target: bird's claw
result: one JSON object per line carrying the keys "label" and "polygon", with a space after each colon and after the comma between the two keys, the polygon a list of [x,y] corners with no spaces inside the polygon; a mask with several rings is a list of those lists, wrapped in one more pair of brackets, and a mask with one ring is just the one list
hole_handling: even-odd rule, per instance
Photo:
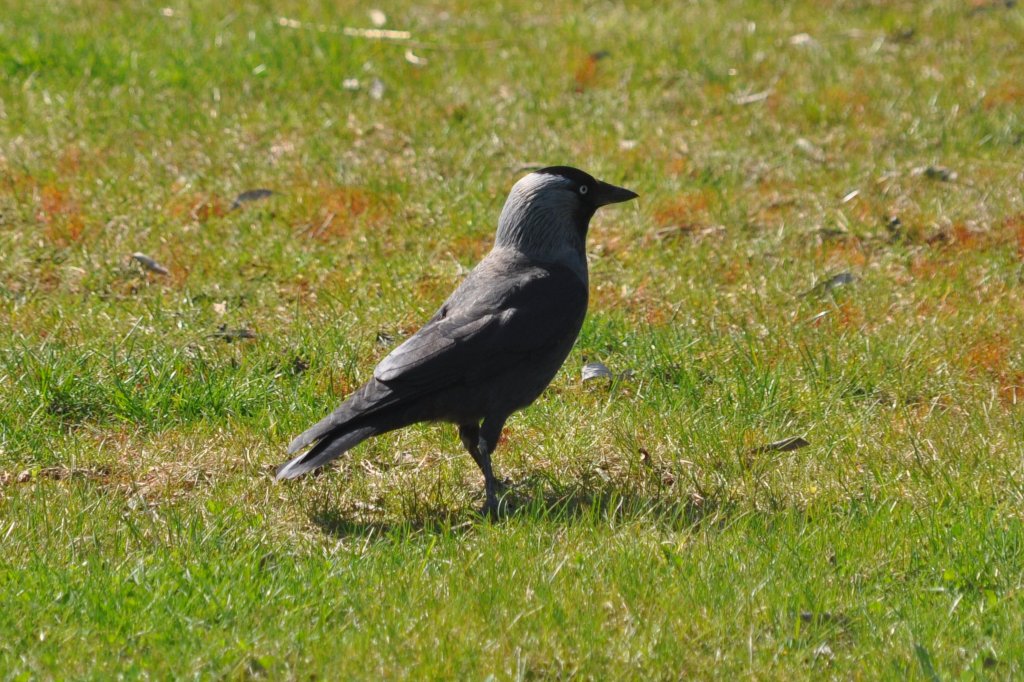
{"label": "bird's claw", "polygon": [[506,483],[501,481],[496,480],[490,490],[487,491],[487,498],[481,510],[481,515],[496,521],[501,516],[508,512],[509,505],[505,498],[505,493],[508,487]]}

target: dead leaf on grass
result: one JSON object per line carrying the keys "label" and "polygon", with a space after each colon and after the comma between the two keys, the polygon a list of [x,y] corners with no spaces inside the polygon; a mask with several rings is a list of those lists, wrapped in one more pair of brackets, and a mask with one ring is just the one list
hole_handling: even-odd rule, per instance
{"label": "dead leaf on grass", "polygon": [[209,335],[211,338],[218,338],[229,343],[240,340],[249,340],[257,338],[257,334],[246,327],[231,329],[223,324],[219,326],[218,330]]}
{"label": "dead leaf on grass", "polygon": [[598,74],[598,63],[611,55],[608,51],[601,50],[593,52],[587,55],[577,67],[574,73],[574,77],[577,92],[582,92],[596,83]]}
{"label": "dead leaf on grass", "polygon": [[770,452],[787,452],[796,450],[811,445],[808,441],[800,436],[794,436],[753,448],[749,452],[749,454],[762,454]]}
{"label": "dead leaf on grass", "polygon": [[309,369],[310,365],[309,361],[298,355],[293,358],[291,365],[291,370],[293,374],[298,375],[303,373]]}
{"label": "dead leaf on grass", "polygon": [[131,258],[139,263],[144,269],[162,275],[168,275],[169,273],[168,269],[160,263],[146,254],[140,252],[136,252],[132,254]]}
{"label": "dead leaf on grass", "polygon": [[239,208],[244,204],[266,198],[274,194],[272,190],[260,188],[245,191],[237,195],[231,204],[228,210],[235,210]]}
{"label": "dead leaf on grass", "polygon": [[582,369],[582,381],[585,382],[600,378],[614,378],[613,374],[607,366],[599,362],[592,362],[584,365]]}
{"label": "dead leaf on grass", "polygon": [[957,180],[958,176],[957,172],[943,166],[930,165],[914,168],[910,175],[917,176],[923,175],[927,179],[943,182],[952,182]]}
{"label": "dead leaf on grass", "polygon": [[851,284],[857,280],[856,276],[849,272],[841,272],[815,285],[815,286],[800,295],[804,297],[829,293],[837,288]]}

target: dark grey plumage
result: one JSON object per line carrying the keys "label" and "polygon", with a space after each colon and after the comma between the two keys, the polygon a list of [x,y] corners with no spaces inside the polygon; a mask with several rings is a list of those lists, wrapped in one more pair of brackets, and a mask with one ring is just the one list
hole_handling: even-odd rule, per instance
{"label": "dark grey plumage", "polygon": [[508,415],[532,403],[555,376],[579,334],[587,309],[588,279],[584,241],[591,217],[600,206],[636,198],[633,192],[598,181],[576,168],[552,167],[527,175],[513,187],[500,218],[494,247],[421,330],[392,351],[375,369],[373,377],[326,417],[293,440],[288,448],[289,454],[313,447],[277,469],[277,479],[293,478],[320,467],[367,438],[421,421],[442,421],[457,424],[461,440],[484,474],[488,511],[496,511],[496,482],[490,459]]}

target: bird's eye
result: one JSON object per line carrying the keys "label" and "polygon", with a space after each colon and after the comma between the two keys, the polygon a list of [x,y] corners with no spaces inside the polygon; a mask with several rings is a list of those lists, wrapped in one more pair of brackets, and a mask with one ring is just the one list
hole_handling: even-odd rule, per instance
{"label": "bird's eye", "polygon": [[579,188],[579,193],[582,195],[586,195],[589,190],[588,186],[582,184]]}

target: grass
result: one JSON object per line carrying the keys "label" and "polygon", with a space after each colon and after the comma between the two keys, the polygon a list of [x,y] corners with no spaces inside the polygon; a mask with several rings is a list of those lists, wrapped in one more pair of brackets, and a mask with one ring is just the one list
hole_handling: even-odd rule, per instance
{"label": "grass", "polygon": [[[371,24],[358,3],[7,2],[0,23],[0,674],[4,678],[490,678],[1012,679],[1024,675],[1024,350],[1024,88],[1024,12],[1000,2],[594,3],[386,3],[387,27],[411,31],[413,46],[315,29]],[[416,427],[365,443],[326,474],[284,486],[269,478],[288,440],[360,384],[391,345],[418,327],[488,247],[504,195],[528,163],[571,163],[641,193],[638,204],[603,211],[591,229],[592,311],[568,363],[539,402],[510,420],[495,463],[514,483],[511,515],[494,525],[477,517],[483,481],[449,426]],[[602,361],[620,377],[611,383],[579,381],[584,362]],[[230,210],[234,196],[257,187],[275,194]],[[130,257],[139,251],[159,261],[169,274],[149,273]],[[764,446],[793,435],[809,444],[789,451]]]}

